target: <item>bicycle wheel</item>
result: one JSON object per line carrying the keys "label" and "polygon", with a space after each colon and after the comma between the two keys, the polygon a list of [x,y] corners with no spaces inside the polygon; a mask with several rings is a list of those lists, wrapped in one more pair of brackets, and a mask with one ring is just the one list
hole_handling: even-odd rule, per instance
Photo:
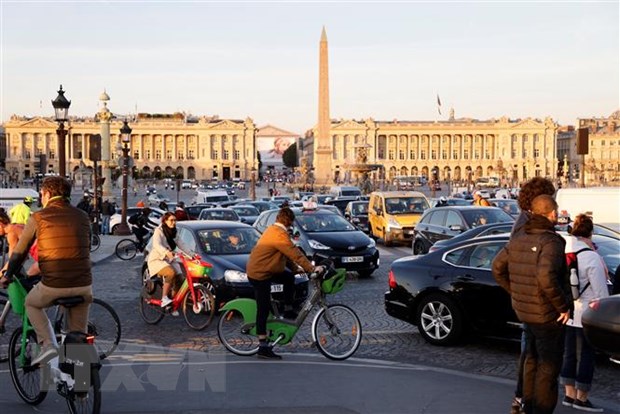
{"label": "bicycle wheel", "polygon": [[249,325],[245,323],[242,315],[238,310],[230,309],[224,312],[221,316],[218,323],[218,335],[221,342],[228,351],[241,356],[248,356],[256,354],[258,351],[259,342],[258,337],[249,333],[254,324]]}
{"label": "bicycle wheel", "polygon": [[66,399],[69,411],[72,414],[96,414],[100,413],[101,405],[101,387],[99,369],[95,367],[91,367],[90,374],[90,384],[88,392],[82,392],[70,391],[67,396]]}
{"label": "bicycle wheel", "polygon": [[360,320],[353,310],[344,305],[328,305],[327,308],[322,308],[315,317],[312,324],[312,331],[313,339],[320,352],[329,359],[338,360],[343,360],[348,358],[355,353],[361,342],[362,330]]}
{"label": "bicycle wheel", "polygon": [[91,240],[90,248],[90,252],[94,252],[95,251],[100,247],[101,243],[101,241],[99,235],[92,233]]}
{"label": "bicycle wheel", "polygon": [[115,248],[115,252],[118,257],[123,260],[131,260],[136,256],[138,249],[137,245],[135,241],[131,239],[121,239],[117,244]]}
{"label": "bicycle wheel", "polygon": [[121,325],[120,320],[116,312],[109,304],[98,298],[94,298],[89,310],[88,327],[88,334],[95,336],[95,345],[100,359],[104,359],[113,353],[119,344],[121,336]]}
{"label": "bicycle wheel", "polygon": [[182,303],[184,317],[187,323],[192,329],[201,330],[207,327],[212,321],[215,311],[215,301],[213,295],[205,286],[199,285],[194,287],[195,299],[189,290],[186,293]]}
{"label": "bicycle wheel", "polygon": [[2,291],[0,294],[0,315],[4,315],[4,320],[0,328],[0,363],[7,361],[9,356],[9,345],[12,333],[16,329],[21,326],[21,322],[18,316],[13,312],[9,303],[7,308],[8,300]]}
{"label": "bicycle wheel", "polygon": [[157,324],[164,318],[164,310],[158,305],[149,304],[149,300],[155,297],[161,297],[162,293],[162,288],[161,283],[157,283],[149,280],[143,285],[139,300],[139,309],[142,319],[149,324]]}
{"label": "bicycle wheel", "polygon": [[37,405],[43,401],[47,394],[47,389],[43,387],[44,379],[50,377],[44,372],[49,369],[47,364],[42,365],[31,366],[30,363],[38,347],[36,335],[33,330],[28,332],[24,351],[25,363],[22,367],[20,363],[20,356],[22,348],[22,328],[18,327],[12,334],[9,346],[9,369],[12,381],[20,397],[27,403],[31,405]]}

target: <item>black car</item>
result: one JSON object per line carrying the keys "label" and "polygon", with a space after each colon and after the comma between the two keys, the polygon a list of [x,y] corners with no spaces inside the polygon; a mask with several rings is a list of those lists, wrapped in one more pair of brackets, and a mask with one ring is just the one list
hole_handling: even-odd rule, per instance
{"label": "black car", "polygon": [[[251,226],[239,222],[221,221],[184,221],[177,223],[178,237],[194,252],[199,254],[203,260],[213,265],[210,278],[214,287],[218,308],[221,304],[238,297],[254,298],[254,289],[247,279],[246,268],[250,253],[261,235]],[[308,278],[304,275],[295,275],[295,303],[299,304],[304,301],[308,293]],[[150,242],[145,251],[142,272],[143,281],[150,278],[147,265],[148,253],[151,249]],[[274,285],[272,289],[275,300],[283,300],[281,291],[282,285]],[[235,234],[238,239],[238,248],[230,244],[228,235]]]}
{"label": "black car", "polygon": [[359,198],[355,197],[348,196],[344,197],[339,197],[330,199],[325,201],[324,204],[327,205],[332,205],[337,207],[343,215],[346,207],[351,201],[355,201]]}
{"label": "black car", "polygon": [[[505,233],[500,235],[495,235],[464,240],[449,247],[431,252],[422,256],[411,256],[394,261],[388,275],[389,290],[385,293],[384,302],[386,311],[389,315],[416,325],[422,337],[430,343],[438,345],[447,345],[456,343],[467,331],[474,331],[489,335],[516,338],[521,334],[516,328],[520,326],[512,308],[510,298],[507,292],[497,284],[491,272],[492,262],[498,252],[508,243],[510,236]],[[620,240],[596,235],[591,239],[598,247],[598,251],[609,269],[615,269],[618,265],[620,246]]]}
{"label": "black car", "polygon": [[197,220],[200,214],[200,213],[203,209],[216,207],[217,206],[215,204],[207,203],[204,204],[196,204],[188,206],[184,208],[190,220]]}
{"label": "black car", "polygon": [[470,229],[457,236],[447,239],[437,241],[430,247],[429,252],[441,249],[449,248],[451,246],[462,241],[487,236],[506,233],[511,233],[514,223],[510,222],[499,222],[497,223],[487,224]]}
{"label": "black car", "polygon": [[437,241],[451,238],[460,234],[469,229],[486,224],[501,222],[514,222],[514,218],[502,210],[496,207],[464,206],[447,206],[445,207],[436,207],[425,211],[414,229],[413,252],[415,255],[427,253],[432,245]]}
{"label": "black car", "polygon": [[259,210],[259,213],[261,213],[268,210],[277,209],[279,208],[276,204],[269,201],[260,201],[256,200],[258,201],[250,201],[244,202],[244,204],[249,205],[251,205],[255,207]]}
{"label": "black car", "polygon": [[582,315],[582,323],[585,335],[589,342],[596,348],[606,353],[610,354],[614,362],[620,363],[620,293],[609,297],[592,300]]}
{"label": "black car", "polygon": [[344,210],[344,217],[352,224],[360,230],[367,234],[369,233],[368,216],[368,209],[369,201],[350,201]]}
{"label": "black car", "polygon": [[[348,271],[357,271],[361,277],[369,277],[379,266],[379,253],[373,240],[352,225],[340,214],[319,207],[314,209],[292,208],[295,215],[295,221],[293,227],[293,234],[295,242],[310,259],[318,262],[326,258],[334,262],[335,267],[344,268]],[[262,213],[254,224],[255,228],[262,232],[275,222],[279,210],[271,210]]]}

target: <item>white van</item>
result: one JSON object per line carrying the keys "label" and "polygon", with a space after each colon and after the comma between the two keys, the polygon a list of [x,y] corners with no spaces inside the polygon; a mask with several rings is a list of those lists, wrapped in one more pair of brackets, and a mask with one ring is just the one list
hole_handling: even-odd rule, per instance
{"label": "white van", "polygon": [[212,203],[218,204],[224,202],[231,201],[231,199],[226,191],[197,191],[197,194],[195,198],[195,204]]}
{"label": "white van", "polygon": [[353,197],[362,195],[361,191],[358,187],[354,186],[335,186],[330,188],[330,194],[333,198],[344,197]]}
{"label": "white van", "polygon": [[0,207],[4,208],[8,212],[13,206],[23,202],[24,198],[28,196],[32,197],[36,202],[32,204],[31,208],[33,211],[36,210],[39,203],[39,195],[36,190],[29,188],[17,188],[15,189],[11,188],[7,189],[2,188],[4,189],[0,189]]}
{"label": "white van", "polygon": [[591,214],[595,224],[599,224],[620,232],[620,188],[616,187],[592,187],[590,188],[568,188],[558,190],[555,197],[560,212],[566,211],[573,220],[576,215],[583,213]]}

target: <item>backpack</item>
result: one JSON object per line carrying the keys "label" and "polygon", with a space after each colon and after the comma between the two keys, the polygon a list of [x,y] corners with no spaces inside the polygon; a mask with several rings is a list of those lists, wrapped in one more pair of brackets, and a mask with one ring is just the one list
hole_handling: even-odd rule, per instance
{"label": "backpack", "polygon": [[137,213],[132,215],[128,218],[128,222],[133,225],[137,225],[139,220],[139,215],[142,213]]}
{"label": "backpack", "polygon": [[565,254],[571,288],[572,294],[574,300],[578,299],[585,290],[590,286],[589,280],[586,285],[581,289],[579,285],[578,266],[578,254],[585,251],[593,251],[589,248],[583,248],[583,249]]}

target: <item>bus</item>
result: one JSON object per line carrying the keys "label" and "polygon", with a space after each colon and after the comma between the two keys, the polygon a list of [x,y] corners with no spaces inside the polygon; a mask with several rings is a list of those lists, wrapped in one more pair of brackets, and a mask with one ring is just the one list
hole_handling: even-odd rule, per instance
{"label": "bus", "polygon": [[394,178],[393,184],[400,190],[410,190],[416,187],[424,186],[426,183],[426,178],[422,176],[398,176]]}

